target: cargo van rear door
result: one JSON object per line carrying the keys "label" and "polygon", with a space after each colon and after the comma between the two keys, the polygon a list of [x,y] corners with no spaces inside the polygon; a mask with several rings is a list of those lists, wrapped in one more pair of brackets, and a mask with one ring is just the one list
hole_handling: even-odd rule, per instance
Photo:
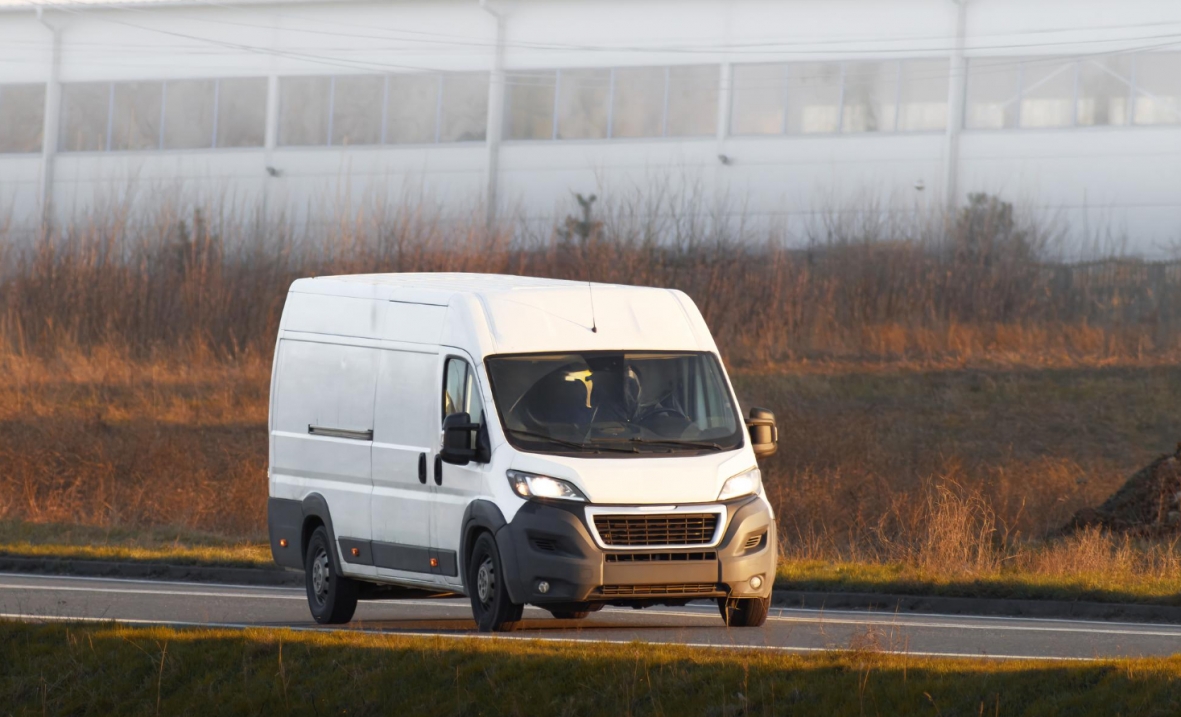
{"label": "cargo van rear door", "polygon": [[[316,493],[327,502],[332,525],[347,575],[373,575],[375,571],[361,550],[370,540],[371,453],[374,419],[374,394],[380,350],[364,346],[346,345],[311,336],[307,339],[282,338],[278,350],[278,377],[274,403],[272,433],[274,452],[271,474],[278,494],[301,500]],[[352,555],[351,548],[357,547],[359,556]]]}

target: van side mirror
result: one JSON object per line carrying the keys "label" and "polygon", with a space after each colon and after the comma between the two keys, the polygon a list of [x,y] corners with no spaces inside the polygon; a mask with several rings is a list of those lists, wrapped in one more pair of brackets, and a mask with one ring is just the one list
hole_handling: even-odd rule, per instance
{"label": "van side mirror", "polygon": [[472,422],[469,413],[456,413],[446,417],[443,422],[443,444],[439,455],[444,462],[456,465],[466,465],[473,461],[484,463],[489,461],[490,457],[486,439],[481,424]]}
{"label": "van side mirror", "polygon": [[747,428],[750,436],[752,448],[757,458],[764,458],[776,454],[778,441],[778,431],[775,417],[772,411],[761,408],[751,408],[746,423]]}

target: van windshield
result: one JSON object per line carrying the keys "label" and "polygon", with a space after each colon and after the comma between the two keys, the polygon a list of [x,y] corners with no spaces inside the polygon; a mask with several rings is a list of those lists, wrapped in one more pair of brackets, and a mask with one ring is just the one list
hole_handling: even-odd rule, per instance
{"label": "van windshield", "polygon": [[667,353],[610,351],[594,352],[492,356],[486,360],[492,393],[509,442],[520,450],[545,453],[606,455],[692,453],[732,450],[743,446],[743,433],[717,358],[709,353]]}

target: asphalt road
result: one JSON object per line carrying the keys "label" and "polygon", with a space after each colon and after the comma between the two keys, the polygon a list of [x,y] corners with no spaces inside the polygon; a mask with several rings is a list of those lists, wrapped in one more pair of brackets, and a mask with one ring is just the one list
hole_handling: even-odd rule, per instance
{"label": "asphalt road", "polygon": [[[774,608],[764,628],[725,628],[714,603],[704,603],[675,608],[630,609],[609,607],[581,621],[556,620],[543,610],[527,607],[523,628],[505,637],[515,639],[674,643],[713,646],[732,646],[800,652],[840,649],[875,649],[920,655],[1084,659],[1123,656],[1167,655],[1181,650],[1181,626],[1119,622],[902,614]],[[310,617],[302,589],[51,576],[0,574],[0,619],[111,620],[132,624],[162,624],[242,627],[247,626],[322,629]],[[441,634],[462,638],[476,635],[467,600],[455,599],[362,602],[349,629],[411,634]]]}

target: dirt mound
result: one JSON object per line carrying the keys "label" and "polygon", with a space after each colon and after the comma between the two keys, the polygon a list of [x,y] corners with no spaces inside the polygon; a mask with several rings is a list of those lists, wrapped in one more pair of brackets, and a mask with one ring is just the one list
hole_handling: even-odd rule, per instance
{"label": "dirt mound", "polygon": [[1085,528],[1094,527],[1138,535],[1155,535],[1181,533],[1181,442],[1175,454],[1162,456],[1130,477],[1121,488],[1099,507],[1080,509],[1062,530],[1065,535]]}

